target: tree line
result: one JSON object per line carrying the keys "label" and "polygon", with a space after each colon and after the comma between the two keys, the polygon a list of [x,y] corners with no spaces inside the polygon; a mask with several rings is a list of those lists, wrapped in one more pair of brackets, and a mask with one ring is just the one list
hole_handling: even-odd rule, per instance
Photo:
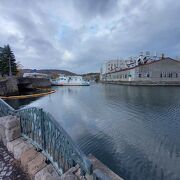
{"label": "tree line", "polygon": [[17,66],[19,65],[17,65],[15,56],[9,45],[5,45],[2,49],[0,46],[0,74],[2,77],[5,76],[9,75],[10,70],[10,66],[11,68],[12,75],[16,75],[18,71],[17,68],[18,70]]}

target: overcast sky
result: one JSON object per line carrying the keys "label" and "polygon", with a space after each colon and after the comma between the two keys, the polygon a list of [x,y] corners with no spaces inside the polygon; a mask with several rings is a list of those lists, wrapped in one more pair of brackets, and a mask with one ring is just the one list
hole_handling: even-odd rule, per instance
{"label": "overcast sky", "polygon": [[167,55],[172,56],[180,55],[180,0],[162,0],[0,0],[0,47],[9,43],[16,56],[17,61],[20,61],[24,68],[34,68],[38,69],[47,68],[66,69],[77,73],[92,72],[99,71],[101,65],[104,60],[114,58],[124,58],[137,55],[139,52],[149,50],[153,52],[163,52]]}

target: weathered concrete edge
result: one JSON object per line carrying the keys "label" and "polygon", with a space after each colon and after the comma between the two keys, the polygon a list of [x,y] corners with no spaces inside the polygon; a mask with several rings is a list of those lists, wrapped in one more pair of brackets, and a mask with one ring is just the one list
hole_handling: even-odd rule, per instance
{"label": "weathered concrete edge", "polygon": [[135,86],[180,86],[180,82],[161,82],[145,81],[101,81],[101,83],[106,84],[111,84],[120,85]]}
{"label": "weathered concrete edge", "polygon": [[81,170],[77,164],[77,166],[70,169],[68,171],[61,175],[59,175],[55,168],[54,168],[52,164],[50,164],[46,163],[47,158],[43,155],[43,153],[37,151],[37,149],[28,141],[21,137],[20,126],[20,122],[18,118],[14,116],[6,116],[0,118],[0,139],[10,152],[13,154],[15,159],[21,162],[21,165],[24,171],[29,175],[30,179],[41,180],[39,179],[44,179],[44,180],[48,179],[62,180],[68,177],[74,180],[78,179],[85,180],[92,180],[98,178],[96,179],[102,180],[106,179],[107,180],[112,180],[116,179],[119,180],[123,180],[119,176],[112,171],[106,166],[93,156],[89,154],[89,158],[93,165],[93,174],[91,175],[86,175],[86,177],[82,177],[80,171],[81,173]]}

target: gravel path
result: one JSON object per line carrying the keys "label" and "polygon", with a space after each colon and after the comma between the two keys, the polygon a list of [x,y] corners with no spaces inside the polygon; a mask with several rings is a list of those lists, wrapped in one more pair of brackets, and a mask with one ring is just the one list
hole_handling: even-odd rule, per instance
{"label": "gravel path", "polygon": [[20,166],[20,165],[17,160],[14,159],[13,155],[9,152],[8,151],[6,147],[0,142],[0,180],[28,180],[27,176],[22,170]]}

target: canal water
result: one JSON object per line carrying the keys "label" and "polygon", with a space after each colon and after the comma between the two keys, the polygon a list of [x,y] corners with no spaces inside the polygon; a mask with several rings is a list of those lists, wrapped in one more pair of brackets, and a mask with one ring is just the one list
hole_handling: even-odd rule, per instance
{"label": "canal water", "polygon": [[154,87],[110,85],[95,84],[88,87],[55,87],[56,93],[36,99],[9,101],[7,102],[16,108],[27,106],[34,106],[43,107],[46,111],[50,112],[63,127],[86,154],[92,153],[105,164],[125,179],[136,180],[180,180],[180,87]]}

